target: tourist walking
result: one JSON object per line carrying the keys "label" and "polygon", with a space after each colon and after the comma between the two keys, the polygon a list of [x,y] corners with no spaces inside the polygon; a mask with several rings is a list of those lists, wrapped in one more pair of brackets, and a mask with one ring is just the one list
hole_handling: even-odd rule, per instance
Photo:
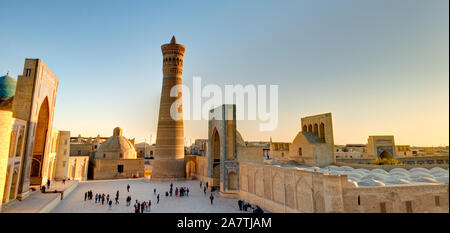
{"label": "tourist walking", "polygon": [[107,203],[109,203],[110,199],[110,195],[108,193],[106,197]]}
{"label": "tourist walking", "polygon": [[117,195],[115,199],[115,204],[119,204],[119,200],[118,202],[119,198]]}
{"label": "tourist walking", "polygon": [[159,199],[160,201],[159,197],[160,195],[158,193],[157,198],[157,204],[159,204]]}
{"label": "tourist walking", "polygon": [[156,195],[156,188],[154,188],[154,195]]}
{"label": "tourist walking", "polygon": [[128,183],[127,187],[127,191],[128,193],[130,189],[130,185]]}
{"label": "tourist walking", "polygon": [[242,200],[239,200],[238,202],[239,210],[242,211]]}
{"label": "tourist walking", "polygon": [[187,197],[189,194],[189,188],[187,188],[186,191]]}
{"label": "tourist walking", "polygon": [[65,177],[62,181],[63,185],[65,185],[66,178],[65,180]]}
{"label": "tourist walking", "polygon": [[148,203],[149,211],[151,211],[151,200],[149,200]]}
{"label": "tourist walking", "polygon": [[207,189],[205,185],[204,189],[204,193],[206,197],[206,189]]}
{"label": "tourist walking", "polygon": [[109,210],[111,210],[112,206],[112,200],[109,200],[108,205],[109,203]]}
{"label": "tourist walking", "polygon": [[50,185],[51,183],[49,178],[47,182],[48,189],[50,189]]}
{"label": "tourist walking", "polygon": [[200,181],[200,188],[202,188],[202,181]]}
{"label": "tourist walking", "polygon": [[213,200],[214,198],[212,192],[210,196],[211,205],[213,205]]}
{"label": "tourist walking", "polygon": [[85,192],[84,199],[84,201],[86,201],[88,194],[88,192]]}
{"label": "tourist walking", "polygon": [[104,205],[105,197],[104,193],[103,195],[102,193],[101,201],[102,205]]}

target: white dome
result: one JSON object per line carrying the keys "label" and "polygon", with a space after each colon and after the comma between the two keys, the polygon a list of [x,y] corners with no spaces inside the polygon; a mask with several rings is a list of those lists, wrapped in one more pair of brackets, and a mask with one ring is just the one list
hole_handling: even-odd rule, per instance
{"label": "white dome", "polygon": [[382,182],[378,180],[373,179],[369,179],[367,180],[362,180],[358,182],[358,185],[361,186],[374,186],[381,187],[379,186],[384,186],[386,185]]}

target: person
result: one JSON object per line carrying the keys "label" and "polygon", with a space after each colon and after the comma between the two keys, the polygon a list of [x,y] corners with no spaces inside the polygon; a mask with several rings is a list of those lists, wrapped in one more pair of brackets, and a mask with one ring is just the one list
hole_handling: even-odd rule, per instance
{"label": "person", "polygon": [[242,211],[242,200],[239,200],[238,202],[239,210]]}
{"label": "person", "polygon": [[136,202],[134,206],[135,208],[135,213],[139,213],[139,210],[140,208],[138,200],[136,200]]}
{"label": "person", "polygon": [[101,199],[102,205],[104,205],[105,197],[104,193],[103,195],[102,193],[102,198]]}
{"label": "person", "polygon": [[202,188],[202,181],[200,181],[200,188]]}
{"label": "person", "polygon": [[112,204],[112,200],[109,200],[108,205],[109,203],[109,210],[111,210]]}
{"label": "person", "polygon": [[213,204],[213,200],[214,198],[212,192],[210,196],[211,204],[212,206]]}
{"label": "person", "polygon": [[178,197],[178,186],[175,190],[175,196]]}
{"label": "person", "polygon": [[148,203],[149,211],[151,211],[151,200],[149,200]]}
{"label": "person", "polygon": [[62,181],[63,185],[65,185],[66,178],[65,180],[65,177]]}
{"label": "person", "polygon": [[107,193],[106,200],[107,198],[107,203],[109,203],[110,199],[110,195],[108,194]]}
{"label": "person", "polygon": [[41,188],[42,193],[45,193],[46,188],[44,184]]}
{"label": "person", "polygon": [[98,194],[96,194],[95,197],[95,203],[97,203],[98,199]]}
{"label": "person", "polygon": [[119,204],[119,200],[118,202],[119,197],[117,195],[115,199],[115,204]]}
{"label": "person", "polygon": [[172,197],[173,189],[171,188],[169,192],[170,196],[171,197]]}
{"label": "person", "polygon": [[206,189],[207,189],[205,185],[204,187],[204,193],[206,196]]}
{"label": "person", "polygon": [[50,189],[50,185],[51,183],[49,178],[47,182],[48,189]]}
{"label": "person", "polygon": [[168,198],[168,194],[169,195],[167,191],[165,193],[166,198],[167,196]]}
{"label": "person", "polygon": [[187,197],[189,194],[189,188],[187,188],[186,191]]}
{"label": "person", "polygon": [[157,198],[157,204],[159,204],[159,199],[160,201],[159,197],[160,195],[158,193]]}
{"label": "person", "polygon": [[145,208],[145,212],[149,212],[149,205],[150,204],[146,203]]}
{"label": "person", "polygon": [[119,196],[119,190],[117,190],[116,195],[117,199]]}
{"label": "person", "polygon": [[88,194],[88,192],[85,192],[84,199],[84,201],[86,201]]}
{"label": "person", "polygon": [[144,211],[144,209],[146,205],[146,204],[145,200],[141,205],[141,208],[140,209],[142,214]]}
{"label": "person", "polygon": [[130,189],[130,185],[128,183],[127,187],[127,191],[128,193]]}
{"label": "person", "polygon": [[208,188],[208,182],[206,182],[206,188]]}
{"label": "person", "polygon": [[156,195],[156,188],[154,188],[154,195]]}
{"label": "person", "polygon": [[253,212],[254,213],[264,213],[264,212],[257,204],[256,207]]}
{"label": "person", "polygon": [[171,189],[173,187],[173,183],[171,183],[170,186]]}

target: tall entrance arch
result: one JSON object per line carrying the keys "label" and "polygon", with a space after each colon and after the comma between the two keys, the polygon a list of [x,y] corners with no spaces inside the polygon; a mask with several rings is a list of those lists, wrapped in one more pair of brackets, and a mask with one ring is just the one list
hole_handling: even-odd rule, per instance
{"label": "tall entrance arch", "polygon": [[214,129],[214,131],[212,139],[212,145],[211,152],[212,150],[213,168],[213,178],[220,178],[220,137],[218,132],[217,129]]}
{"label": "tall entrance arch", "polygon": [[36,128],[35,132],[34,143],[32,158],[30,178],[30,185],[41,185],[42,181],[43,166],[45,154],[47,137],[48,133],[49,119],[49,107],[48,98],[45,98],[40,107],[38,115],[38,119]]}

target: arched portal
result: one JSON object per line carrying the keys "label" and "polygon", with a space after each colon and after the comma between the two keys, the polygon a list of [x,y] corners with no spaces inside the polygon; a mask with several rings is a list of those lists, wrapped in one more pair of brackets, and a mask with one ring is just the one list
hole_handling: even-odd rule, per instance
{"label": "arched portal", "polygon": [[307,126],[305,124],[302,129],[303,132],[307,132]]}
{"label": "arched portal", "polygon": [[218,132],[215,128],[213,133],[212,140],[212,148],[211,148],[213,164],[213,178],[220,178],[220,137]]}
{"label": "arched portal", "polygon": [[236,190],[238,189],[237,180],[237,174],[234,172],[230,172],[228,175],[228,189],[231,190]]}
{"label": "arched portal", "polygon": [[316,134],[316,136],[319,136],[319,129],[317,128],[319,128],[318,125],[319,124],[314,124],[314,134]]}
{"label": "arched portal", "polygon": [[382,159],[392,159],[393,157],[391,153],[388,151],[384,150],[380,153],[379,157]]}
{"label": "arched portal", "polygon": [[325,128],[324,123],[320,123],[319,132],[319,136],[324,142],[325,140]]}
{"label": "arched portal", "polygon": [[312,132],[313,130],[312,129],[312,125],[310,123],[308,126],[308,132]]}
{"label": "arched portal", "polygon": [[48,130],[49,120],[49,105],[47,96],[42,103],[39,111],[37,125],[35,130],[35,134],[33,152],[32,167],[31,165],[30,184],[32,185],[41,185],[42,181],[42,172],[43,164],[45,153],[46,142]]}
{"label": "arched portal", "polygon": [[188,163],[187,161],[186,168],[186,178],[191,179],[192,179],[195,173],[195,162],[193,161],[189,161]]}

